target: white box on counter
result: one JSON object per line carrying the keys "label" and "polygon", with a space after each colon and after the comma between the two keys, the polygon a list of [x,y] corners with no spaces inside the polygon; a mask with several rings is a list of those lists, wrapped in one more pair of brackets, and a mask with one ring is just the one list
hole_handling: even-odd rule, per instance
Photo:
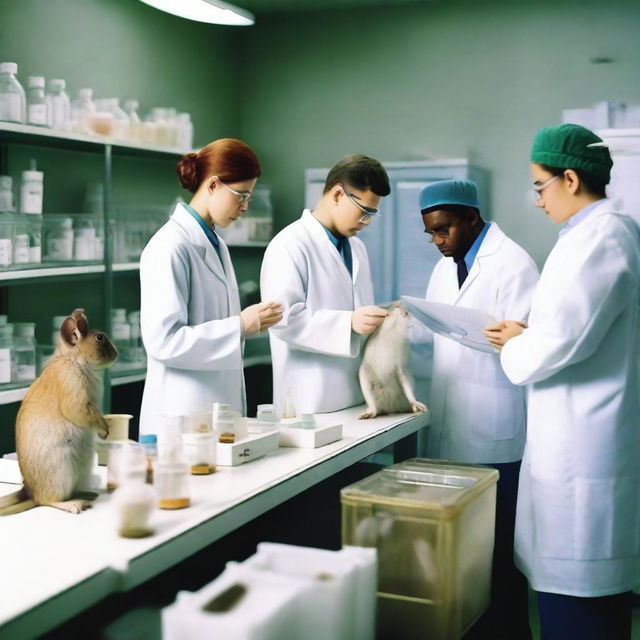
{"label": "white box on counter", "polygon": [[274,430],[263,433],[251,434],[234,443],[225,443],[217,442],[216,447],[216,464],[223,466],[236,466],[258,458],[278,448],[278,432]]}
{"label": "white box on counter", "polygon": [[279,447],[317,448],[336,441],[342,439],[343,426],[342,423],[323,425],[318,425],[313,428],[303,428],[287,425],[285,421],[279,422]]}

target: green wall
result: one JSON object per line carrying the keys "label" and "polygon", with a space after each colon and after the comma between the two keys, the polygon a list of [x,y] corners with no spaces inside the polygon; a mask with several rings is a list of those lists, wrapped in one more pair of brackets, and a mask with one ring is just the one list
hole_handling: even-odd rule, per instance
{"label": "green wall", "polygon": [[[528,151],[532,134],[542,126],[560,122],[562,108],[585,106],[602,99],[640,103],[640,4],[635,0],[600,2],[452,1],[390,7],[261,15],[241,53],[249,99],[240,101],[241,134],[258,150],[269,170],[280,227],[298,216],[303,204],[303,168],[328,166],[345,153],[362,152],[386,160],[409,160],[431,156],[468,157],[491,172],[492,217],[541,264],[557,236],[557,229],[529,204],[526,192],[529,185]],[[615,58],[614,64],[593,65],[589,58],[606,55]]]}

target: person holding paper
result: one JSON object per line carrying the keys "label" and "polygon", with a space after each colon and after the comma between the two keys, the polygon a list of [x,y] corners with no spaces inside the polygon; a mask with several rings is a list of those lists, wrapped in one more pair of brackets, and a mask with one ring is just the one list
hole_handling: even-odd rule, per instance
{"label": "person holding paper", "polygon": [[640,234],[637,224],[629,217],[615,211],[605,192],[613,163],[600,137],[579,125],[568,124],[541,129],[534,138],[531,155],[535,202],[555,224],[563,224],[559,237],[546,262],[534,297],[527,329],[512,320],[497,323],[485,332],[491,342],[501,350],[501,364],[512,383],[528,386],[528,431],[519,487],[515,542],[516,560],[538,596],[543,638],[568,640],[631,639],[631,590],[640,580]]}
{"label": "person holding paper", "polygon": [[[434,333],[433,375],[429,404],[432,416],[427,445],[427,456],[463,462],[489,464],[499,470],[494,561],[491,608],[477,629],[484,633],[475,637],[506,638],[530,638],[526,581],[513,564],[513,534],[518,477],[526,430],[526,410],[525,391],[510,382],[502,371],[498,353],[474,349]],[[508,317],[526,321],[538,276],[537,267],[527,252],[505,235],[495,222],[486,222],[481,218],[476,184],[469,180],[447,180],[428,185],[420,192],[420,206],[425,232],[443,255],[433,270],[426,293],[426,300],[484,311],[495,318]]]}
{"label": "person holding paper", "polygon": [[357,380],[364,337],[372,333],[389,313],[373,304],[373,289],[367,252],[364,243],[354,236],[377,217],[381,198],[391,193],[387,173],[377,160],[361,155],[351,155],[343,158],[332,167],[327,176],[322,197],[314,209],[303,211],[301,218],[290,224],[274,237],[265,253],[261,270],[261,293],[285,305],[284,317],[278,328],[270,333],[273,374],[273,398],[277,414],[282,415],[287,395],[291,398],[298,413],[332,412],[363,403],[363,397]]}

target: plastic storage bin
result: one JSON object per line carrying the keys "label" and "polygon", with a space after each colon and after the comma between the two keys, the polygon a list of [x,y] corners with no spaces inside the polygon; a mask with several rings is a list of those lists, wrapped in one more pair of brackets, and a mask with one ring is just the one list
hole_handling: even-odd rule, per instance
{"label": "plastic storage bin", "polygon": [[343,544],[378,548],[378,638],[453,640],[460,638],[489,605],[495,518],[496,484],[499,474],[493,469],[426,459],[411,459],[388,468],[341,490]]}

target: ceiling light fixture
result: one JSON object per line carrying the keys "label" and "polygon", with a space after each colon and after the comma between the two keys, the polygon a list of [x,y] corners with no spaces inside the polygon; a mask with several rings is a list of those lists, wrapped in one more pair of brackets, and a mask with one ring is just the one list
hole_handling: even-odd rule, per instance
{"label": "ceiling light fixture", "polygon": [[237,26],[246,26],[253,25],[255,21],[254,15],[245,10],[228,3],[218,0],[141,0],[145,4],[180,17],[200,22]]}

